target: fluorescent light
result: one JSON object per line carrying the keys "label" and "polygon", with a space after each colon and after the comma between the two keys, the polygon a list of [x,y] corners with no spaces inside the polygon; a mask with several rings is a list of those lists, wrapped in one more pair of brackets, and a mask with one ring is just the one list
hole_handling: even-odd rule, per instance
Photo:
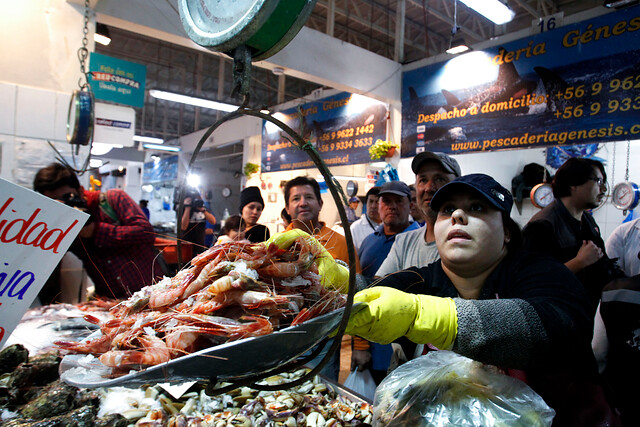
{"label": "fluorescent light", "polygon": [[103,35],[95,33],[94,36],[94,41],[101,44],[106,46],[110,44],[111,40],[111,39]]}
{"label": "fluorescent light", "polygon": [[102,166],[103,165],[103,161],[99,159],[90,159],[89,166],[92,168],[98,168]]}
{"label": "fluorescent light", "polygon": [[179,152],[181,148],[173,146],[168,146],[152,144],[143,144],[143,147],[149,149],[153,149],[162,151],[166,151]]}
{"label": "fluorescent light", "polygon": [[133,138],[134,141],[137,141],[145,143],[159,144],[163,144],[164,140],[160,138],[149,137],[137,135],[134,135]]}
{"label": "fluorescent light", "polygon": [[470,48],[464,44],[453,44],[452,42],[452,46],[448,49],[446,51],[447,54],[456,54],[468,51]]}
{"label": "fluorescent light", "polygon": [[507,6],[498,0],[459,0],[464,4],[498,25],[504,24],[511,21],[515,17],[515,13]]}
{"label": "fluorescent light", "polygon": [[105,45],[105,46],[110,44],[111,40],[108,28],[105,24],[100,23],[96,23],[96,30],[94,34],[94,41],[101,44]]}
{"label": "fluorescent light", "polygon": [[115,144],[110,144],[93,142],[91,148],[91,154],[97,156],[104,155],[110,152],[112,148],[123,148],[123,145]]}
{"label": "fluorescent light", "polygon": [[238,109],[238,106],[210,100],[183,95],[175,93],[152,89],[148,93],[153,97],[160,99],[207,108],[228,112],[234,111]]}
{"label": "fluorescent light", "polygon": [[267,114],[267,115],[271,113],[270,112],[268,109],[263,109],[259,111],[262,112],[260,113]]}

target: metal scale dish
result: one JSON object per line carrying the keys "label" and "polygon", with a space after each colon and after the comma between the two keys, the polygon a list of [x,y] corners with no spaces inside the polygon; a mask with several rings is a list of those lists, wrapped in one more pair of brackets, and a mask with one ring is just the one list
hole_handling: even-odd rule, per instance
{"label": "metal scale dish", "polygon": [[[202,380],[229,380],[238,379],[268,371],[293,360],[315,346],[339,326],[344,308],[309,320],[299,325],[293,326],[262,336],[247,338],[215,346],[138,371],[133,371],[125,375],[113,378],[111,369],[102,364],[97,358],[89,358],[85,355],[67,355],[62,359],[59,370],[61,379],[71,385],[82,388],[108,387],[119,386],[136,387],[153,382],[170,383],[174,384]],[[352,314],[363,308],[364,304],[355,304],[352,308]],[[97,331],[86,339],[96,339],[102,332]]]}
{"label": "metal scale dish", "polygon": [[196,43],[215,51],[229,53],[239,46],[244,44],[251,52],[252,60],[258,61],[272,56],[288,44],[300,30],[310,15],[317,0],[179,0],[179,12],[187,35]]}

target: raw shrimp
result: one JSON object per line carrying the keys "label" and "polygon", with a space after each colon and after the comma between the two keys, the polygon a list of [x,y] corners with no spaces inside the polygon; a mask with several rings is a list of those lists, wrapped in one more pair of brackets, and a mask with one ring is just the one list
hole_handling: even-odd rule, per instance
{"label": "raw shrimp", "polygon": [[193,314],[177,314],[173,317],[178,323],[177,329],[171,328],[170,332],[177,330],[190,331],[213,335],[224,336],[232,340],[253,336],[265,335],[274,331],[270,322],[267,318],[260,316],[244,316],[237,320],[223,317]]}
{"label": "raw shrimp", "polygon": [[223,261],[216,264],[215,262],[211,262],[204,267],[196,279],[185,288],[181,298],[185,299],[199,291],[209,284],[211,280],[213,280],[217,277],[221,276],[230,272],[235,266],[234,262]]}
{"label": "raw shrimp", "polygon": [[181,299],[184,292],[195,277],[194,272],[189,268],[178,273],[173,279],[165,278],[160,282],[152,287],[152,291],[149,297],[148,305],[151,309],[168,306]]}
{"label": "raw shrimp", "polygon": [[112,343],[111,337],[104,335],[95,339],[88,340],[81,342],[56,341],[53,343],[66,350],[74,353],[93,354],[95,355],[104,353],[110,350]]}
{"label": "raw shrimp", "polygon": [[226,292],[233,289],[250,290],[258,289],[259,290],[268,290],[268,284],[256,280],[243,273],[233,270],[228,275],[216,280],[206,288],[206,291],[210,293],[219,293]]}
{"label": "raw shrimp", "polygon": [[[286,296],[280,296],[265,292],[249,291],[245,291],[238,289],[233,289],[228,291],[212,295],[208,292],[203,294],[200,300],[197,300],[193,307],[192,312],[196,314],[206,314],[231,305],[239,305],[247,309],[255,309],[267,306],[288,305],[290,301]],[[207,300],[207,296],[211,297]]]}
{"label": "raw shrimp", "polygon": [[330,312],[343,306],[346,302],[346,300],[342,294],[338,291],[328,291],[321,297],[322,298],[309,308],[303,308],[290,324],[294,326],[316,317]]}
{"label": "raw shrimp", "polygon": [[263,277],[273,277],[282,279],[295,277],[301,274],[312,266],[318,251],[301,236],[294,241],[294,247],[301,247],[297,261],[279,262],[274,262],[264,267],[258,269],[259,275]]}
{"label": "raw shrimp", "polygon": [[101,355],[99,359],[104,365],[116,368],[129,368],[142,365],[147,366],[155,365],[171,360],[171,351],[163,340],[157,337],[146,335],[135,338],[136,342],[141,346],[140,350],[111,350]]}

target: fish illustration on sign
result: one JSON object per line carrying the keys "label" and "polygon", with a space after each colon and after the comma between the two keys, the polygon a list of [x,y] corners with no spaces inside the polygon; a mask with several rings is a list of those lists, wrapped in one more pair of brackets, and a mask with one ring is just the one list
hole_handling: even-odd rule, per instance
{"label": "fish illustration on sign", "polygon": [[[447,102],[444,108],[448,111],[474,108],[481,109],[484,104],[492,104],[505,103],[511,100],[516,100],[533,94],[538,86],[538,82],[522,78],[515,67],[514,62],[504,62],[499,65],[497,78],[493,84],[487,88],[480,91],[464,100],[458,99],[452,92],[442,89],[442,92]],[[526,102],[521,107],[509,109],[510,113],[524,111],[528,109],[530,103]],[[505,49],[501,47],[499,51],[501,55],[504,55]]]}

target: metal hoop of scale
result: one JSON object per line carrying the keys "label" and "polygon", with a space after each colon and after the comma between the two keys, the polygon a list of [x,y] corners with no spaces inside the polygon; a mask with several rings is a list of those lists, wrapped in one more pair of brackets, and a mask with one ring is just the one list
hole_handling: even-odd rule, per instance
{"label": "metal hoop of scale", "polygon": [[[247,107],[249,100],[249,87],[252,59],[263,59],[274,54],[287,44],[297,33],[304,23],[315,5],[315,1],[285,0],[264,0],[255,2],[250,11],[244,11],[243,20],[248,15],[255,17],[266,9],[270,10],[269,15],[278,13],[278,7],[299,7],[300,11],[290,28],[282,28],[282,20],[275,19],[282,34],[272,46],[258,49],[244,43],[237,43],[235,48],[229,52],[230,41],[227,37],[221,45],[233,59],[234,88],[232,92],[243,96],[243,103],[237,110],[225,115],[207,129],[199,141],[188,164],[187,171],[179,187],[178,218],[181,218],[184,209],[183,194],[186,184],[186,177],[190,171],[203,145],[215,130],[224,123],[242,116],[253,116],[268,121],[277,126],[289,136],[296,147],[306,152],[323,176],[334,200],[342,223],[348,223],[345,207],[346,198],[341,188],[311,143],[284,123],[267,114]],[[355,251],[349,226],[344,228],[349,260],[349,283],[347,300],[338,329],[331,346],[325,356],[316,367],[299,379],[284,384],[272,385],[255,384],[256,382],[273,375],[292,370],[305,364],[317,356],[326,344],[328,339],[323,339],[310,354],[264,372],[233,381],[230,385],[217,388],[218,378],[202,378],[209,381],[206,392],[213,395],[227,392],[242,386],[248,386],[260,390],[280,390],[299,385],[312,378],[323,368],[339,347],[350,316],[355,290]],[[190,0],[179,0],[181,18],[188,34],[196,43],[203,44],[203,31],[199,28],[194,29],[194,22],[202,25],[202,16],[206,15],[201,3]],[[181,258],[181,246],[182,230],[178,227],[177,252],[179,261]],[[262,39],[254,34],[262,29],[256,28],[254,24],[245,25],[252,28],[253,39]],[[232,37],[251,41],[249,37],[236,35]],[[204,46],[216,51],[215,46],[209,45]],[[194,12],[201,15],[193,20]],[[223,382],[231,382],[225,378]],[[262,17],[263,25],[266,18]]]}

